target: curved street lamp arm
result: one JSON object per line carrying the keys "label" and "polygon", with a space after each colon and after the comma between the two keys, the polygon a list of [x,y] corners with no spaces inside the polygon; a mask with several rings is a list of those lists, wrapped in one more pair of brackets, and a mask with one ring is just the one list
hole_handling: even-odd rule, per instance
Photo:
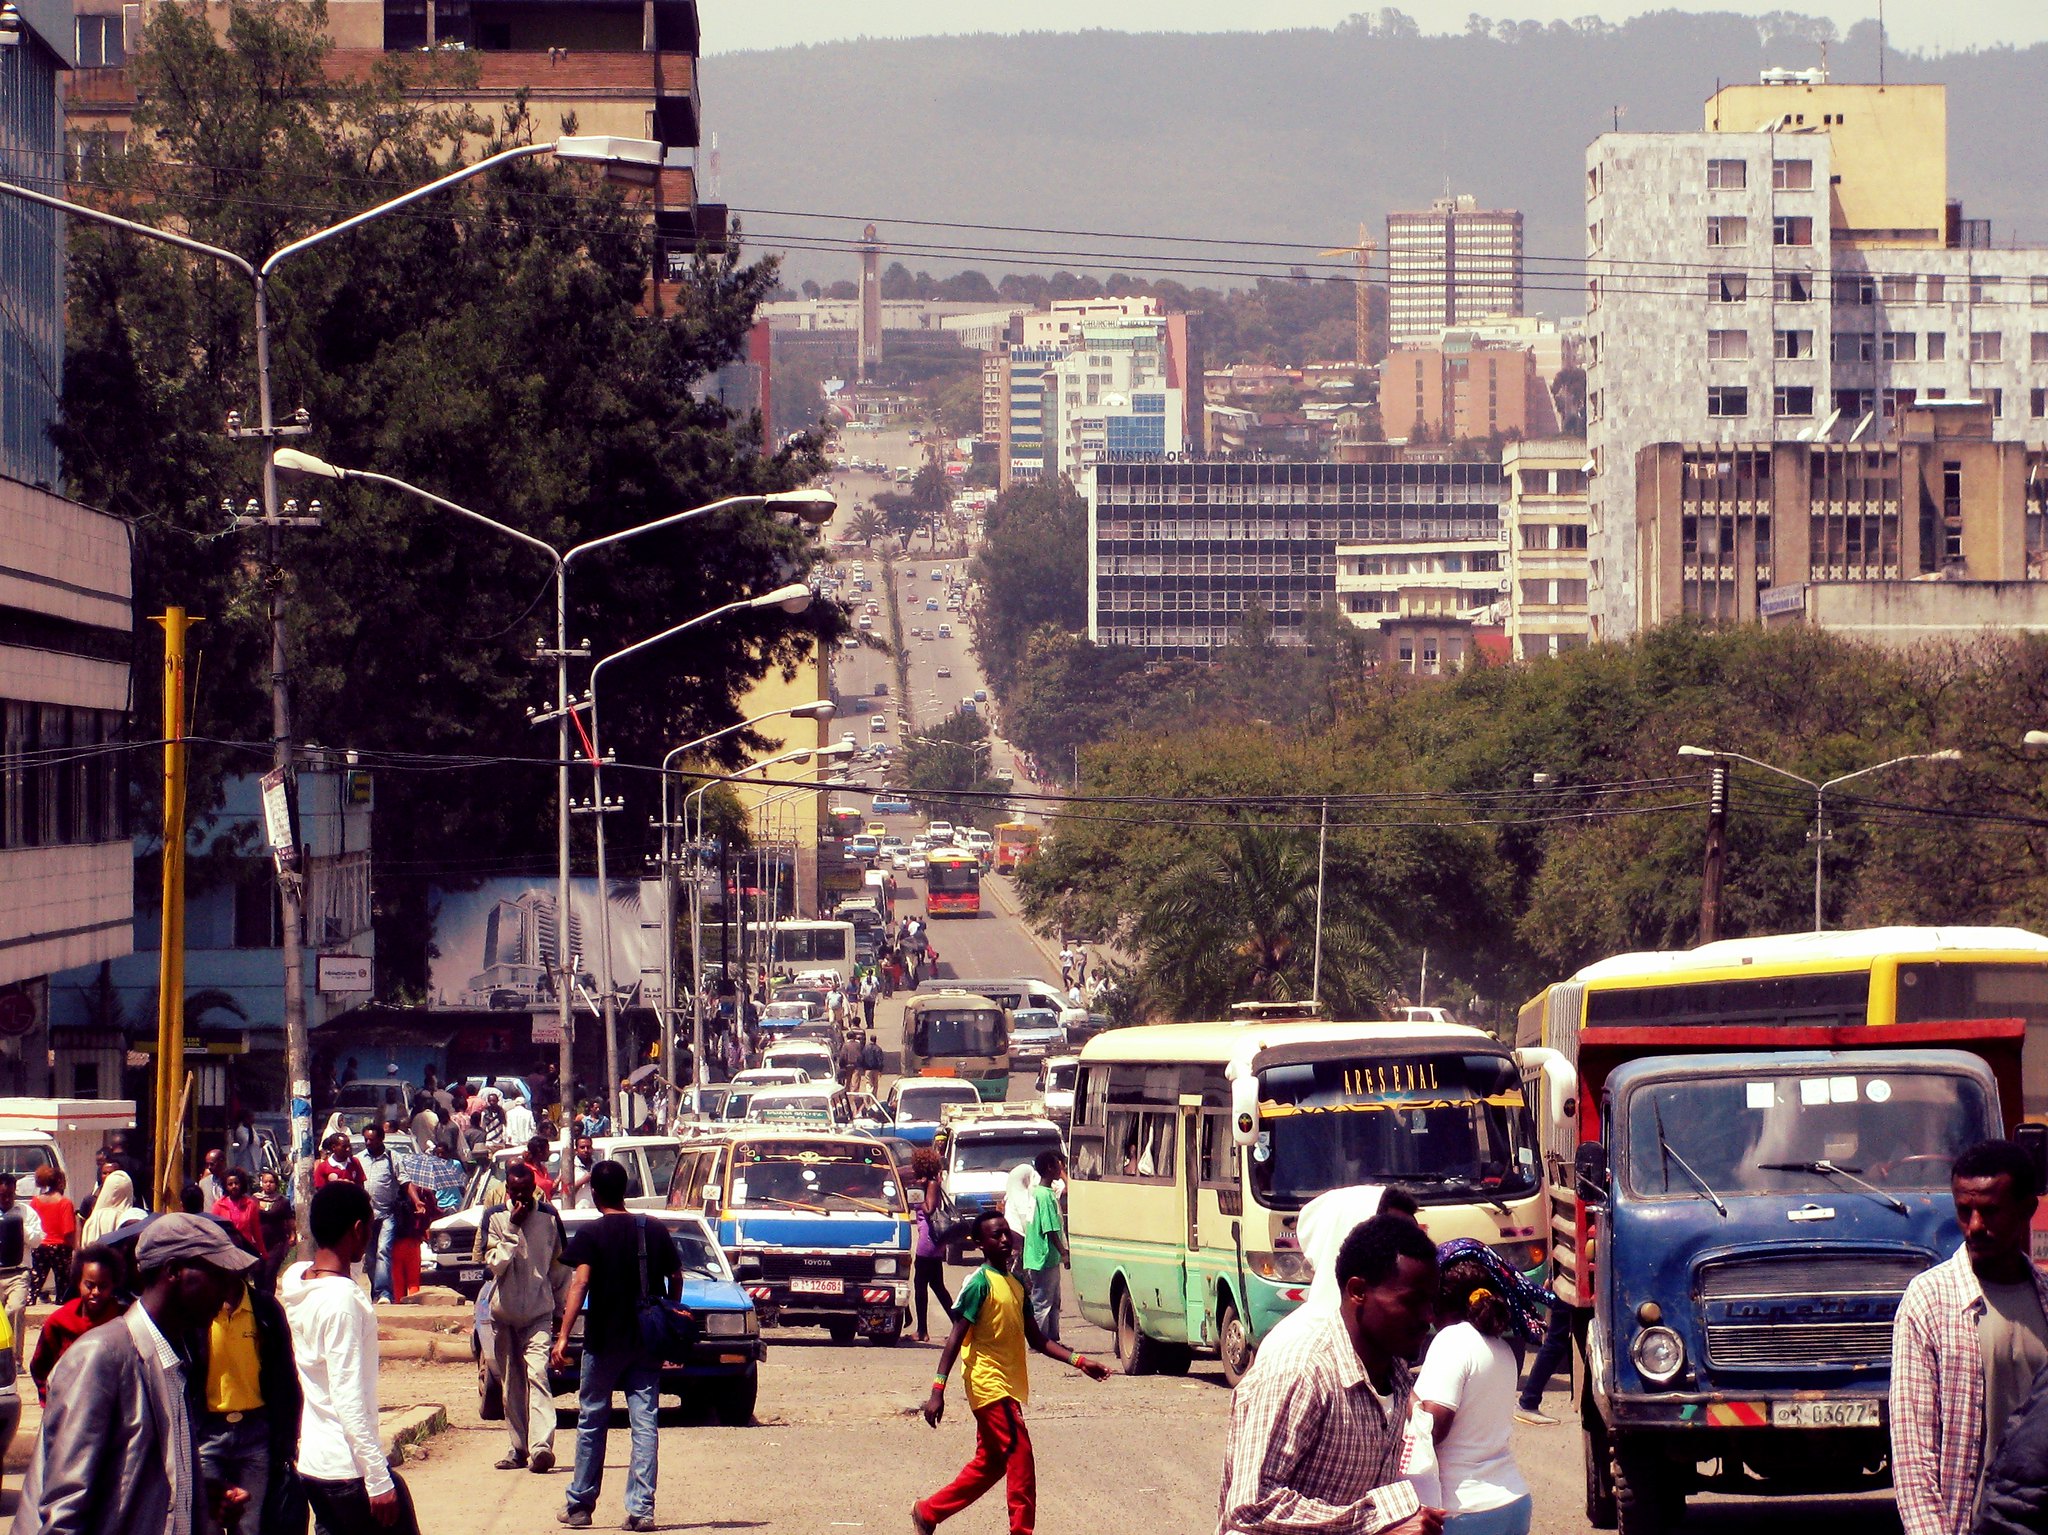
{"label": "curved street lamp arm", "polygon": [[334,237],[466,181],[508,162],[551,152],[557,146],[552,142],[510,148],[363,211],[334,225],[280,248],[264,261],[259,276],[266,278],[287,258],[323,243]]}
{"label": "curved street lamp arm", "polygon": [[698,507],[666,516],[647,523],[574,546],[562,556],[565,567],[581,556],[624,541],[705,515],[741,506],[762,503],[765,498],[759,494],[726,498]]}
{"label": "curved street lamp arm", "polygon": [[0,194],[17,197],[49,207],[66,214],[112,226],[128,232],[167,243],[226,262],[254,279],[258,274],[254,265],[236,253],[162,229],[118,216],[90,206],[39,192],[8,182],[0,181]]}
{"label": "curved street lamp arm", "polygon": [[1716,749],[1714,755],[1738,761],[1799,783],[1816,792],[1822,791],[1825,786],[1812,779],[1742,753]]}
{"label": "curved street lamp arm", "polygon": [[411,495],[465,519],[492,528],[521,543],[544,553],[559,570],[563,563],[562,555],[545,541],[396,477],[378,472],[338,468],[337,477],[342,480],[358,480],[384,485]]}
{"label": "curved street lamp arm", "polygon": [[1914,762],[1939,760],[1944,761],[1956,760],[1957,754],[1950,750],[1902,755],[1828,780],[1816,787],[1822,793],[1846,782],[1893,767]]}

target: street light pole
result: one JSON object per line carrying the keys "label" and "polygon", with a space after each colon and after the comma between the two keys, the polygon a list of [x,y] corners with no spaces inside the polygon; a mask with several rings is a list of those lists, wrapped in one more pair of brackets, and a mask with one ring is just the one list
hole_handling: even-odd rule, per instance
{"label": "street light pole", "polygon": [[1842,784],[1895,767],[1916,762],[1948,762],[1962,760],[1963,752],[1953,748],[1924,753],[1905,754],[1822,781],[1814,780],[1742,753],[1682,744],[1678,749],[1678,756],[1689,758],[1735,760],[1798,783],[1812,791],[1814,798],[1814,827],[1810,835],[1815,848],[1813,890],[1814,932],[1824,931],[1823,892],[1823,856],[1825,843],[1832,838],[1826,820],[1826,793]]}

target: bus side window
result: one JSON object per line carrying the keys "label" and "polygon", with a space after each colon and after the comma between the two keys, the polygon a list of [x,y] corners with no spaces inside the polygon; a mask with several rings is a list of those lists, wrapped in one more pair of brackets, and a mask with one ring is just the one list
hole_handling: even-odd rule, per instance
{"label": "bus side window", "polygon": [[1104,1122],[1107,1080],[1107,1069],[1100,1067],[1086,1067],[1080,1071],[1075,1093],[1075,1110],[1070,1138],[1070,1177],[1082,1181],[1095,1181],[1105,1176]]}

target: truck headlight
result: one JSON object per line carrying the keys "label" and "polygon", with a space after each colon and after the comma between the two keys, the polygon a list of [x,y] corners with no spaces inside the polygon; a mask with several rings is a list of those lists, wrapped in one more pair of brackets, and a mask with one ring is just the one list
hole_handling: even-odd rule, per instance
{"label": "truck headlight", "polygon": [[1246,1252],[1245,1259],[1247,1266],[1260,1277],[1273,1282],[1294,1284],[1310,1282],[1313,1276],[1311,1266],[1303,1255],[1297,1250],[1282,1250],[1271,1252]]}
{"label": "truck headlight", "polygon": [[888,1277],[897,1275],[899,1271],[899,1261],[894,1258],[882,1258],[876,1260],[874,1271],[877,1277]]}
{"label": "truck headlight", "polygon": [[430,1245],[433,1252],[438,1255],[445,1254],[453,1250],[454,1240],[452,1233],[445,1231],[436,1231],[431,1233],[430,1240]]}
{"label": "truck headlight", "polygon": [[1675,1378],[1685,1366],[1685,1352],[1683,1342],[1673,1330],[1661,1326],[1652,1326],[1640,1332],[1630,1346],[1631,1358],[1644,1379],[1655,1385],[1665,1385]]}
{"label": "truck headlight", "polygon": [[708,1337],[740,1337],[754,1331],[758,1325],[751,1310],[745,1312],[733,1311],[708,1312],[704,1318],[704,1334]]}

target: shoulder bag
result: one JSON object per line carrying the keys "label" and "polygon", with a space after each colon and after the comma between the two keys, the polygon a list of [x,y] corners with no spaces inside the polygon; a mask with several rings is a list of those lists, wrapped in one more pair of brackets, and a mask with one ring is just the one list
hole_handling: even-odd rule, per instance
{"label": "shoulder bag", "polygon": [[635,1218],[640,1284],[639,1320],[642,1348],[645,1353],[661,1363],[687,1364],[699,1335],[699,1325],[693,1313],[679,1302],[657,1292],[650,1278],[647,1250],[647,1216],[636,1213]]}

